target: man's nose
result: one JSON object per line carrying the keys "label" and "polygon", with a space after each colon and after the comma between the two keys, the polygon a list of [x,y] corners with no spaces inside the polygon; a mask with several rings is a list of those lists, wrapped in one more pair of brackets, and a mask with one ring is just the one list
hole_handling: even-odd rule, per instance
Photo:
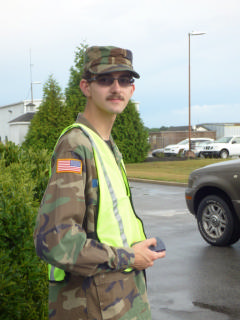
{"label": "man's nose", "polygon": [[111,90],[116,92],[117,90],[117,92],[120,91],[121,88],[119,84],[118,79],[114,79],[114,81],[112,85],[111,86]]}

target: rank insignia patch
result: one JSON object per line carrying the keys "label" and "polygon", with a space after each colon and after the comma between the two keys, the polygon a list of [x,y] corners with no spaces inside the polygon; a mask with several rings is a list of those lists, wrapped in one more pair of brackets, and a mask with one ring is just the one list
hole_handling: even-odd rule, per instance
{"label": "rank insignia patch", "polygon": [[81,174],[82,172],[82,162],[81,160],[73,159],[58,159],[57,162],[57,168],[56,172],[59,173],[67,172],[72,173],[76,173]]}

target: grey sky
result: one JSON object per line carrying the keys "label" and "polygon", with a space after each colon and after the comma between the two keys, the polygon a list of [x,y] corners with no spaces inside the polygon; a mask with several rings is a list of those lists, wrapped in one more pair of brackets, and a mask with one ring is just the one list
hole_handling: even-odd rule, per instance
{"label": "grey sky", "polygon": [[[134,56],[134,67],[141,75],[141,79],[136,81],[136,90],[133,98],[140,102],[140,113],[145,125],[151,127],[159,127],[163,125],[187,125],[188,119],[188,33],[194,30],[205,31],[207,35],[191,37],[192,113],[192,124],[207,122],[240,122],[238,116],[240,104],[239,76],[240,72],[239,58],[240,54],[240,0],[134,0],[128,1],[100,0],[44,0],[40,1],[32,0],[10,0],[6,2],[1,0],[0,21],[1,48],[0,57],[0,105],[10,104],[30,97],[30,88],[29,51],[31,47],[33,81],[41,81],[43,85],[52,73],[63,89],[66,87],[69,77],[69,69],[74,63],[75,51],[78,45],[84,41],[90,45],[114,45],[132,49]],[[41,98],[42,85],[34,85],[34,98]]]}

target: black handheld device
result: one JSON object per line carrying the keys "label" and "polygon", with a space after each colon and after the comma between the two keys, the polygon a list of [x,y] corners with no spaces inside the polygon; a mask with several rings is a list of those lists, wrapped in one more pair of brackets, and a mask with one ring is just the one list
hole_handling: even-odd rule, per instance
{"label": "black handheld device", "polygon": [[157,245],[155,246],[151,245],[149,248],[150,250],[158,252],[166,251],[166,247],[164,243],[159,237],[155,237],[157,241]]}

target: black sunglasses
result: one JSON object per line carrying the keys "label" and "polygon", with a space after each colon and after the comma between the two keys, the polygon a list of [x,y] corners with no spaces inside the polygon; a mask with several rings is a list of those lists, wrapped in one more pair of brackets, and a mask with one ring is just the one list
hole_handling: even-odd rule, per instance
{"label": "black sunglasses", "polygon": [[101,75],[94,77],[88,80],[88,82],[91,82],[96,81],[97,84],[101,86],[111,86],[114,82],[114,80],[117,80],[119,85],[122,87],[127,87],[133,84],[134,83],[134,79],[132,77],[126,76],[120,76],[119,78],[115,78],[109,75]]}

